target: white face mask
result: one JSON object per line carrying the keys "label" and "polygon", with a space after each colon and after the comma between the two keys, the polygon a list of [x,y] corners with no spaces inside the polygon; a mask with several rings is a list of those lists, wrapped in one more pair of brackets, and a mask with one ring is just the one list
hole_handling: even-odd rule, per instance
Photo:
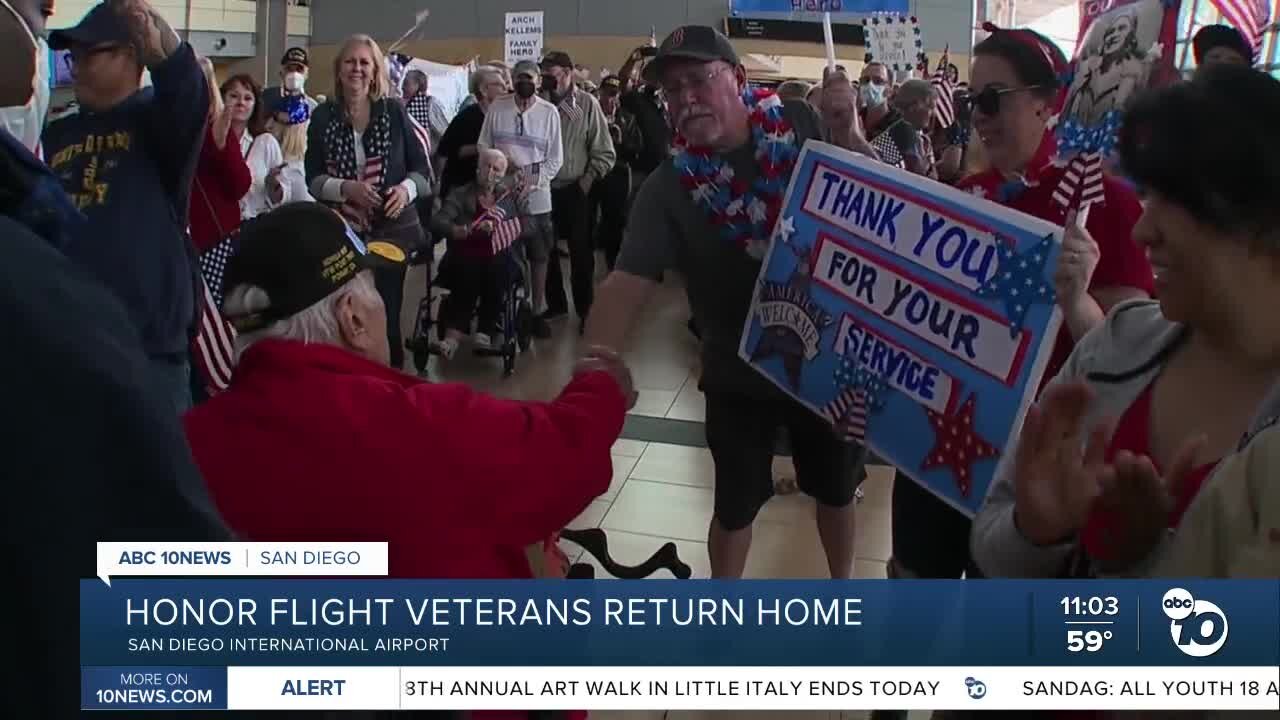
{"label": "white face mask", "polygon": [[3,10],[14,14],[32,42],[34,57],[34,66],[32,94],[30,100],[23,106],[8,107],[0,109],[0,127],[17,139],[33,153],[37,152],[46,114],[50,103],[51,83],[50,50],[44,38],[34,36],[25,22],[12,8],[7,1],[3,1]]}
{"label": "white face mask", "polygon": [[306,75],[298,72],[290,72],[285,74],[283,81],[283,85],[286,90],[292,93],[297,93],[302,91],[305,85],[306,79]]}

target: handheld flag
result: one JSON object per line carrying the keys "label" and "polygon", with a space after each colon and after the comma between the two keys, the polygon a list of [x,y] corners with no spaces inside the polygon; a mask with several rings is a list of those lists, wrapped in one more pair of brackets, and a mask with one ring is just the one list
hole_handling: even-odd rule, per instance
{"label": "handheld flag", "polygon": [[836,59],[831,18],[830,12],[824,12],[823,23],[823,30],[826,53],[827,65],[827,69],[828,73],[834,72],[836,68]]}
{"label": "handheld flag", "polygon": [[935,90],[937,95],[934,111],[934,117],[941,128],[949,128],[955,123],[956,119],[954,103],[954,88],[949,77],[949,46],[947,46],[931,79],[931,83]]}

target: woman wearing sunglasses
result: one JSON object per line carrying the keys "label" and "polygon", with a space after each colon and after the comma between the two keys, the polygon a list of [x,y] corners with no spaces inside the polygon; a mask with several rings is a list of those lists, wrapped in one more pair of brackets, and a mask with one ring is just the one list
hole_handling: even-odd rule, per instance
{"label": "woman wearing sunglasses", "polygon": [[[1280,183],[1280,81],[1243,67],[1226,66],[1205,71],[1192,81],[1143,95],[1128,111],[1119,144],[1121,166],[1143,191],[1143,213],[1133,233],[1155,265],[1159,300],[1127,303],[1109,316],[1104,327],[1085,338],[1028,416],[1016,447],[1005,452],[987,503],[974,521],[973,550],[984,571],[1003,576],[1042,576],[1141,573],[1144,561],[1172,528],[1178,532],[1171,552],[1181,555],[1173,572],[1223,576],[1273,563],[1280,548],[1274,533],[1276,505],[1260,502],[1275,484],[1274,465],[1240,439],[1274,423],[1280,412],[1280,393],[1269,393],[1280,371],[1280,219],[1274,191]],[[1240,447],[1253,455],[1253,469],[1226,459]],[[1270,559],[1237,557],[1252,540]],[[1240,162],[1241,148],[1249,148],[1250,162]]]}
{"label": "woman wearing sunglasses", "polygon": [[[1056,145],[1048,123],[1057,112],[1066,59],[1054,43],[1031,30],[1003,30],[987,24],[988,37],[974,47],[971,75],[972,131],[981,144],[990,169],[961,180],[956,186],[995,202],[1065,227],[1064,250],[1054,282],[1065,325],[1054,347],[1045,378],[1056,376],[1078,339],[1103,322],[1107,310],[1122,301],[1150,297],[1153,282],[1149,263],[1130,235],[1142,210],[1135,194],[1110,177],[1104,181],[1105,201],[1090,210],[1086,221],[1056,204],[1052,196],[1066,170],[1051,164]],[[969,554],[970,520],[913,482],[894,482],[892,507],[893,525],[893,559],[889,567],[896,577],[954,578],[981,574]]]}

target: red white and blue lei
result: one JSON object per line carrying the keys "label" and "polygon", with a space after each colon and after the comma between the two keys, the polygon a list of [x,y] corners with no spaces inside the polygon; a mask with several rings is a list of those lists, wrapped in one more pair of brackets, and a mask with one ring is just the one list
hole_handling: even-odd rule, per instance
{"label": "red white and blue lei", "polygon": [[713,225],[719,227],[723,239],[734,244],[756,259],[762,259],[767,250],[799,152],[793,127],[784,115],[782,102],[774,92],[749,89],[744,92],[743,99],[750,111],[751,134],[759,176],[750,184],[736,177],[733,169],[724,158],[708,148],[691,147],[682,136],[677,135],[673,147],[675,167],[683,185],[691,194],[696,205],[706,211]]}

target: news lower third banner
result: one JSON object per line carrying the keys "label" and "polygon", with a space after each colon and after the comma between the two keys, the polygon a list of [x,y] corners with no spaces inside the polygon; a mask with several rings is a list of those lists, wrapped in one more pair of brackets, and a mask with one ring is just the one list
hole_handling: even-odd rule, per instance
{"label": "news lower third banner", "polygon": [[1193,581],[438,581],[337,579],[116,579],[81,582],[82,707],[88,709],[725,709],[1276,709],[1280,705],[1280,581]]}

